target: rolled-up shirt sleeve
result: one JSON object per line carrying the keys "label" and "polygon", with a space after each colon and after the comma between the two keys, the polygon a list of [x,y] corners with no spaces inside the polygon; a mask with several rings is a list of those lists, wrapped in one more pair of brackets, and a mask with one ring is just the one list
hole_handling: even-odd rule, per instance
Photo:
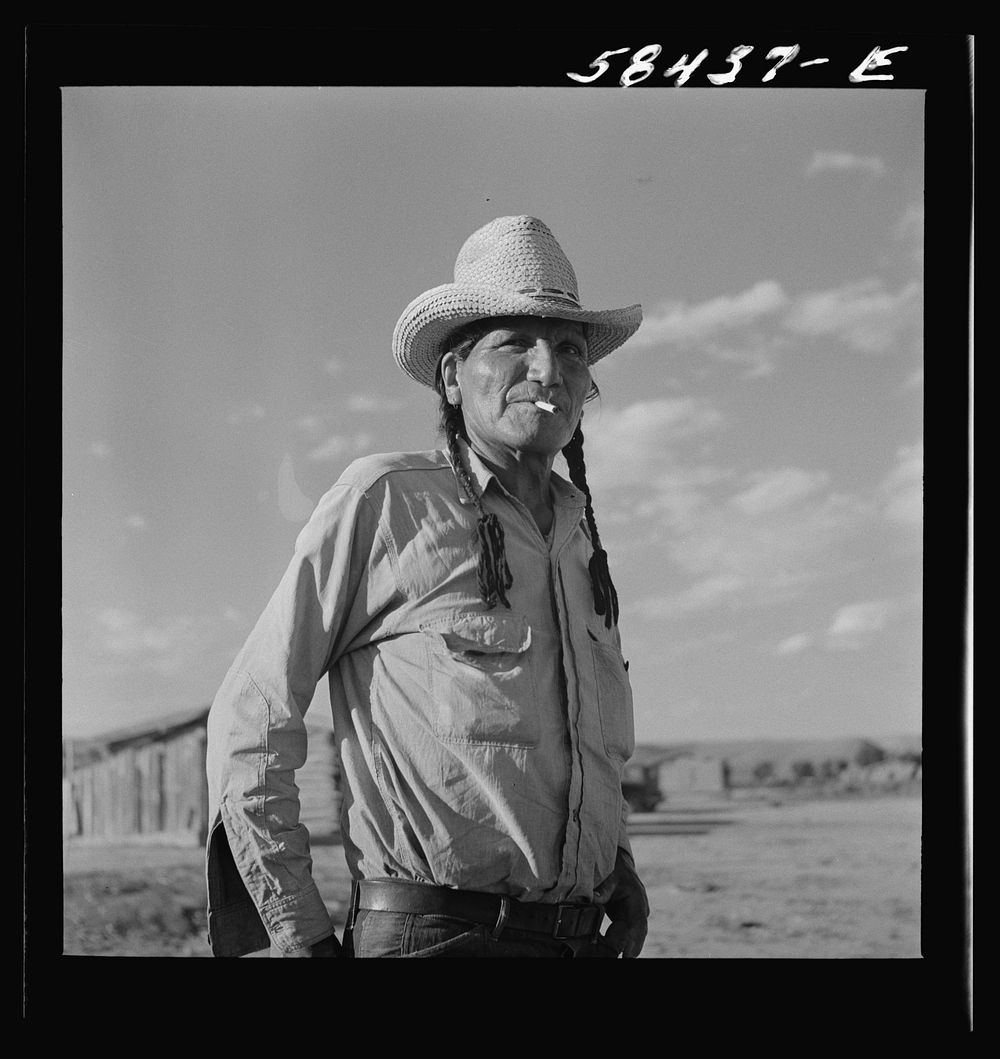
{"label": "rolled-up shirt sleeve", "polygon": [[308,830],[299,820],[299,793],[294,774],[306,760],[307,737],[304,719],[319,680],[362,629],[393,586],[391,577],[379,574],[388,559],[376,515],[362,490],[339,483],[325,496],[297,538],[294,555],[280,583],[219,688],[209,712],[207,765],[210,824],[207,852],[210,945],[216,956],[239,956],[273,945],[289,953],[309,947],[333,933],[333,924],[313,879]]}

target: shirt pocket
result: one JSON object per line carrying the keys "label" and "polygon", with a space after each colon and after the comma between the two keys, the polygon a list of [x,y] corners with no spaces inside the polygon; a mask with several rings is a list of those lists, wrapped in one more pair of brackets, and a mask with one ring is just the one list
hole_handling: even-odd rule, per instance
{"label": "shirt pocket", "polygon": [[427,659],[428,688],[434,712],[432,723],[437,736],[448,742],[505,746],[532,747],[537,744],[539,734],[531,660],[531,629],[524,617],[472,614],[422,623]]}
{"label": "shirt pocket", "polygon": [[615,645],[597,640],[588,628],[594,666],[598,700],[598,709],[605,749],[609,756],[622,764],[632,756],[635,748],[633,706],[632,694],[626,666],[620,651]]}

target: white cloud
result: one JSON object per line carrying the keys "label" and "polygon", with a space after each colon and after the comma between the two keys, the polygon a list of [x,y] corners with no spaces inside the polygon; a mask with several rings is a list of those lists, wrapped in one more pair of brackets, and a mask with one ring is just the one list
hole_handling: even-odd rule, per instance
{"label": "white cloud", "polygon": [[665,525],[688,525],[709,502],[709,488],[732,478],[733,472],[708,465],[696,465],[684,467],[670,465],[667,469],[661,468],[650,480],[648,490],[625,513],[626,517],[641,518],[655,516]]}
{"label": "white cloud", "polygon": [[897,450],[895,464],[880,485],[879,494],[884,506],[885,516],[894,522],[910,525],[920,525],[923,520],[923,443],[919,442],[910,446],[904,446]]}
{"label": "white cloud", "polygon": [[885,165],[879,157],[875,156],[862,157],[849,152],[837,151],[824,151],[816,150],[813,155],[806,169],[806,175],[813,175],[824,172],[851,172],[855,171],[866,172],[874,176],[881,176],[885,171]]}
{"label": "white cloud", "polygon": [[883,289],[882,280],[869,279],[836,289],[808,294],[797,299],[783,321],[784,328],[794,333],[809,336],[835,335],[861,352],[884,353],[903,335],[919,327],[921,323],[922,284],[914,280],[895,294]]}
{"label": "white cloud", "polygon": [[118,608],[104,608],[96,615],[99,626],[112,635],[135,627],[139,620],[134,613]]}
{"label": "white cloud", "polygon": [[670,618],[724,603],[743,590],[747,584],[746,578],[739,574],[727,573],[702,579],[683,590],[665,595],[644,597],[628,605],[628,612],[645,619]]}
{"label": "white cloud", "polygon": [[308,459],[315,461],[336,459],[349,450],[351,446],[350,438],[335,435],[328,438],[319,446],[309,452]]}
{"label": "white cloud", "polygon": [[762,606],[796,598],[819,581],[851,568],[858,539],[875,525],[880,509],[875,497],[831,492],[831,476],[824,470],[793,467],[765,468],[738,478],[736,470],[702,461],[686,462],[691,450],[678,443],[710,437],[725,421],[714,407],[692,397],[636,403],[623,409],[605,408],[597,424],[584,419],[588,473],[600,523],[623,576],[650,592],[648,565],[655,562],[674,588],[668,595],[652,594],[638,605],[641,616],[663,618],[717,606]]}
{"label": "white cloud", "polygon": [[721,343],[714,341],[706,341],[703,346],[703,352],[714,360],[724,363],[740,365],[744,368],[742,377],[748,379],[764,378],[773,374],[776,369],[778,356],[789,343],[785,336],[775,335],[764,336],[755,332],[737,336],[742,345],[736,345],[732,342]]}
{"label": "white cloud", "polygon": [[126,520],[126,524],[128,527],[137,531],[141,531],[146,529],[148,524],[145,518],[139,514],[130,515]]}
{"label": "white cloud", "polygon": [[[922,284],[915,279],[896,291],[887,290],[882,279],[874,277],[828,290],[790,297],[776,280],[763,280],[735,296],[722,295],[693,305],[667,303],[649,313],[625,349],[637,351],[659,346],[689,347],[717,361],[746,365],[745,378],[758,378],[773,373],[778,356],[801,345],[801,336],[834,336],[863,353],[885,353],[904,336],[919,335],[922,324]],[[914,214],[900,222],[900,236],[912,240],[919,221]],[[627,363],[627,358],[612,360],[612,369]]]}
{"label": "white cloud", "polygon": [[756,511],[743,520],[732,518],[732,504],[718,510],[716,520],[719,528],[725,527],[721,537],[739,552],[738,543],[742,534],[748,544],[742,551],[743,561],[766,566],[773,564],[792,564],[803,559],[829,555],[831,549],[856,534],[860,525],[872,517],[872,505],[861,497],[851,494],[815,489],[808,497],[800,496],[801,502],[772,507],[766,519],[756,519]]}
{"label": "white cloud", "polygon": [[251,402],[242,405],[236,408],[229,413],[226,418],[228,423],[232,425],[238,425],[251,420],[257,420],[261,419],[265,416],[266,412],[263,406],[258,403]]}
{"label": "white cloud", "polygon": [[687,306],[682,303],[669,303],[645,316],[642,326],[628,344],[630,348],[642,348],[660,344],[698,341],[730,328],[746,326],[761,317],[778,311],[788,303],[788,298],[779,283],[770,280],[759,282],[747,290],[734,296],[723,295],[692,306]]}
{"label": "white cloud", "polygon": [[[919,447],[900,450],[895,466],[880,485],[863,494],[832,491],[829,473],[795,468],[767,469],[742,477],[734,488],[723,489],[736,475],[722,468],[687,469],[674,463],[646,483],[638,500],[623,491],[597,498],[597,513],[623,601],[623,609],[640,621],[669,621],[724,610],[729,612],[791,606],[868,571],[872,542],[879,542],[880,519],[911,517],[912,487],[918,475]],[[790,656],[818,643],[837,650],[864,646],[893,611],[891,605],[878,602],[845,607],[818,638],[806,629],[770,645],[779,656]]]}
{"label": "white cloud", "polygon": [[637,402],[619,411],[610,408],[601,414],[601,420],[597,430],[602,432],[605,439],[611,437],[636,439],[654,437],[665,440],[675,440],[714,428],[722,421],[722,416],[716,409],[693,397],[666,398]]}
{"label": "white cloud", "polygon": [[[678,631],[673,632],[666,647],[672,657],[676,657],[710,651],[716,651],[739,642],[739,635],[730,628],[686,636]],[[632,623],[628,641],[634,645],[631,649],[634,654],[638,656],[653,650],[661,649],[640,638],[641,634],[636,634],[635,627]]]}
{"label": "white cloud", "polygon": [[89,450],[90,454],[100,459],[107,459],[112,453],[112,448],[106,441],[98,440],[91,444]]}
{"label": "white cloud", "polygon": [[157,626],[143,622],[135,613],[118,608],[106,608],[97,613],[97,641],[99,646],[112,655],[129,656],[162,652],[168,648],[188,625],[184,619],[167,626]]}
{"label": "white cloud", "polygon": [[904,381],[903,386],[903,390],[922,389],[924,382],[924,368],[921,366],[910,373]]}
{"label": "white cloud", "polygon": [[309,453],[307,458],[312,461],[330,461],[340,459],[346,454],[359,453],[367,449],[371,446],[373,439],[370,434],[362,432],[356,434],[352,437],[337,435],[330,436],[324,442]]}
{"label": "white cloud", "polygon": [[809,634],[799,633],[788,637],[780,642],[775,649],[775,653],[781,656],[796,654],[809,647],[812,643],[812,638]]}
{"label": "white cloud", "polygon": [[324,369],[326,373],[332,376],[337,376],[344,370],[344,363],[342,359],[335,356],[327,360],[324,365]]}
{"label": "white cloud", "polygon": [[[675,582],[691,578],[696,586],[684,604],[725,602],[730,605],[765,606],[798,598],[817,583],[852,567],[851,548],[873,518],[874,506],[862,498],[819,490],[797,493],[798,500],[768,509],[767,517],[761,518],[751,504],[752,513],[724,498],[709,495],[685,517],[676,519],[662,534],[663,564]],[[728,599],[722,600],[722,588],[728,591]]]}
{"label": "white cloud", "polygon": [[925,220],[923,203],[916,203],[908,207],[898,222],[893,233],[897,241],[903,244],[908,249],[911,262],[915,267],[922,268],[924,261],[924,228]]}
{"label": "white cloud", "polygon": [[95,613],[88,651],[98,662],[111,670],[120,671],[138,666],[171,676],[183,671],[194,656],[211,645],[220,623],[215,619],[179,616],[162,623],[148,622],[132,611],[109,606]]}
{"label": "white cloud", "polygon": [[751,475],[749,486],[731,499],[731,503],[747,514],[752,516],[781,509],[824,488],[829,483],[829,475],[825,472],[810,472],[797,468],[783,468],[777,470],[758,472]]}
{"label": "white cloud", "polygon": [[361,394],[357,393],[351,395],[348,401],[348,407],[350,411],[358,413],[388,413],[398,411],[406,406],[405,401],[377,394]]}
{"label": "white cloud", "polygon": [[296,422],[297,427],[313,439],[318,438],[322,433],[324,429],[324,421],[322,417],[315,415],[307,415],[299,418]]}
{"label": "white cloud", "polygon": [[679,440],[714,430],[725,422],[722,413],[704,401],[691,397],[681,397],[638,402],[620,409],[607,405],[594,413],[587,411],[583,423],[588,481],[593,489],[613,490],[623,486],[649,485],[664,475],[669,475],[673,461],[671,449]]}
{"label": "white cloud", "polygon": [[877,600],[851,604],[840,608],[835,615],[827,633],[827,646],[833,650],[855,650],[868,646],[884,628],[894,608],[894,604],[887,600]]}

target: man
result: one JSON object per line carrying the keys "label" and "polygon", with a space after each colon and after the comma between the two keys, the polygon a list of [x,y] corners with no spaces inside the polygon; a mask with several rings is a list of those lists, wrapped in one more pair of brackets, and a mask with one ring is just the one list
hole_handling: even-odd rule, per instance
{"label": "man", "polygon": [[[295,557],[215,698],[209,717],[210,836],[208,845],[209,933],[215,955],[238,956],[269,948],[273,956],[637,956],[645,939],[648,903],[632,862],[620,776],[634,745],[631,694],[617,626],[618,604],[587,488],[580,423],[586,398],[595,394],[590,366],[626,341],[641,323],[641,309],[585,310],[579,305],[575,273],[549,229],[533,217],[502,217],[473,233],[457,256],[454,283],[433,288],[409,304],[393,332],[394,358],[408,377],[438,390],[445,450],[372,456],[355,461],[320,503],[296,542]],[[355,882],[344,943],[339,942],[311,875],[308,834],[300,823],[294,773],[306,758],[304,715],[322,675],[327,675],[345,786],[341,818],[345,855]],[[560,450],[566,456],[572,483],[551,470]]]}

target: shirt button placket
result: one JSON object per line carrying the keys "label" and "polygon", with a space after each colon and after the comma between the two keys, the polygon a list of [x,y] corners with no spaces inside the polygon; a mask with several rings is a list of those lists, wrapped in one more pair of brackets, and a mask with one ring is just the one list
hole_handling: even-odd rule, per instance
{"label": "shirt button placket", "polygon": [[570,782],[567,794],[570,811],[564,847],[562,881],[569,894],[577,883],[581,836],[580,828],[582,795],[582,778],[578,729],[579,717],[579,704],[578,683],[576,671],[577,661],[571,640],[564,587],[556,556],[552,555],[551,580],[563,647],[567,697],[567,726],[570,745]]}

